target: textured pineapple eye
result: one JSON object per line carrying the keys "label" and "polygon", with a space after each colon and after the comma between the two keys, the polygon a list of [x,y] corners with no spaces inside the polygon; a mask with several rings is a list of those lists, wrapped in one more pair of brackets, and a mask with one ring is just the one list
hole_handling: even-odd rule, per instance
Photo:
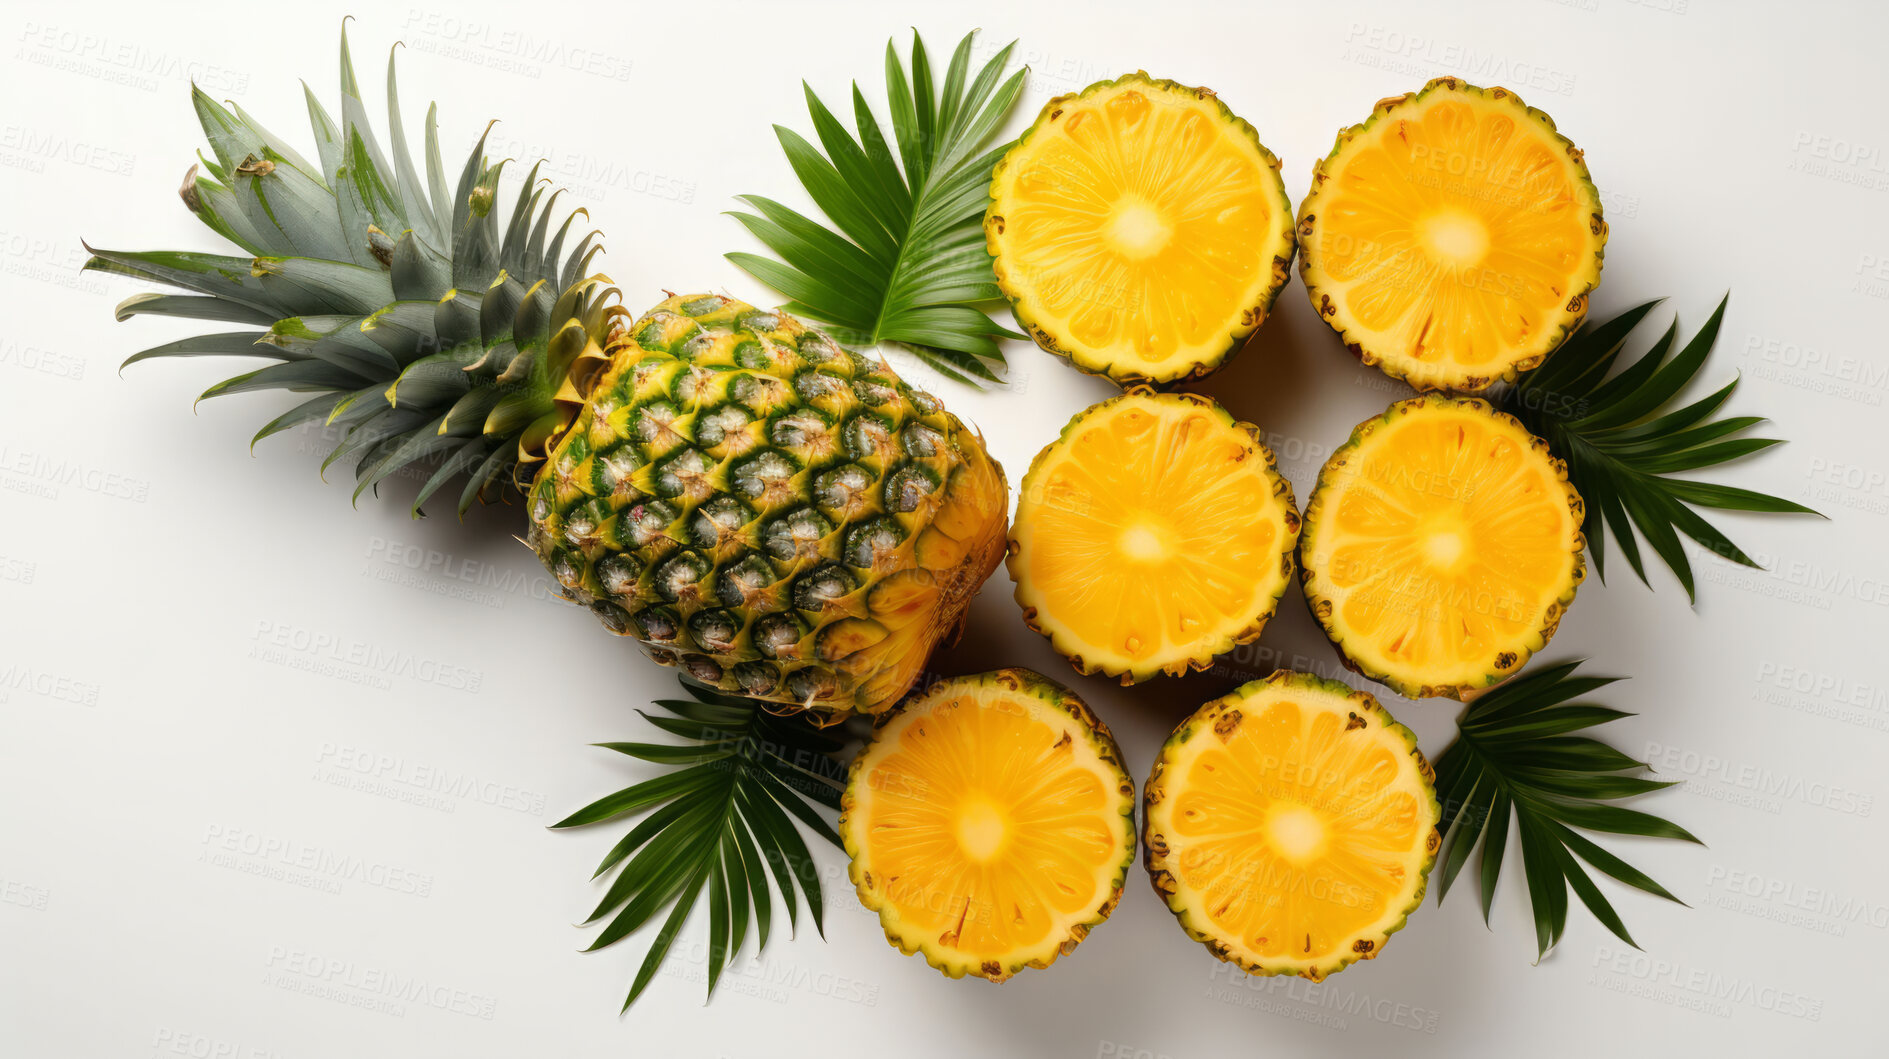
{"label": "textured pineapple eye", "polygon": [[595,569],[600,583],[607,593],[617,596],[634,595],[643,566],[637,558],[629,554],[620,552],[613,554],[598,562]]}
{"label": "textured pineapple eye", "polygon": [[722,297],[718,295],[703,295],[679,304],[680,311],[688,316],[697,317],[710,314],[720,309],[723,303]]}
{"label": "textured pineapple eye", "polygon": [[750,554],[739,562],[722,570],[719,575],[717,593],[722,602],[731,607],[746,606],[751,598],[771,586],[775,579],[773,569],[766,559],[757,554]]}
{"label": "textured pineapple eye", "polygon": [[632,424],[632,435],[644,445],[650,445],[663,438],[673,436],[672,424],[679,415],[677,408],[669,402],[660,400],[649,403],[638,410]]}
{"label": "textured pineapple eye", "polygon": [[823,364],[836,358],[840,355],[838,346],[823,334],[813,333],[804,337],[797,348],[800,356],[808,362],[814,364]]}
{"label": "textured pineapple eye", "polygon": [[734,667],[733,674],[737,683],[746,694],[757,696],[771,694],[780,684],[780,675],[778,666],[770,662],[751,661],[740,663]]}
{"label": "textured pineapple eye", "polygon": [[754,626],[753,638],[756,648],[769,659],[792,655],[793,650],[805,634],[805,625],[792,615],[781,613],[774,613],[761,618]]}
{"label": "textured pineapple eye", "polygon": [[700,498],[714,491],[706,479],[716,464],[700,451],[691,448],[684,451],[658,465],[654,483],[659,492],[666,496],[676,496],[687,495]]}
{"label": "textured pineapple eye", "polygon": [[879,455],[889,446],[891,437],[890,422],[877,415],[858,415],[848,422],[844,431],[844,439],[848,454],[855,459],[864,459]]}
{"label": "textured pineapple eye", "polygon": [[684,359],[691,359],[706,354],[714,348],[718,337],[713,332],[703,331],[689,337],[678,346],[677,356]]}
{"label": "textured pineapple eye", "polygon": [[922,467],[909,465],[899,469],[887,478],[884,490],[884,501],[888,509],[902,513],[908,513],[917,509],[922,502],[938,488],[938,479],[933,473]]}
{"label": "textured pineapple eye", "polygon": [[753,519],[753,513],[746,506],[734,498],[724,496],[708,502],[697,509],[693,523],[694,532],[698,540],[706,544],[717,543],[732,535]]}
{"label": "textured pineapple eye", "polygon": [[837,376],[820,371],[805,371],[794,377],[793,382],[795,391],[803,401],[814,402],[839,394],[845,387],[845,382]]}
{"label": "textured pineapple eye", "polygon": [[770,522],[764,532],[764,542],[768,551],[780,559],[789,560],[816,553],[819,541],[832,531],[832,526],[824,517],[810,509],[801,509]]}
{"label": "textured pineapple eye", "polygon": [[631,393],[641,393],[649,387],[654,376],[664,370],[668,362],[658,359],[650,358],[636,364],[632,371],[629,389]]}
{"label": "textured pineapple eye", "polygon": [[685,319],[666,312],[656,312],[649,315],[641,327],[636,331],[634,339],[639,346],[648,351],[666,353],[671,351],[672,341],[670,337],[673,323],[686,323],[689,331],[693,331],[699,326]]}
{"label": "textured pineapple eye", "polygon": [[694,407],[704,400],[712,398],[717,371],[711,368],[695,365],[680,375],[675,382],[675,397],[683,406]]}
{"label": "textured pineapple eye", "polygon": [[859,582],[845,567],[836,564],[826,564],[798,579],[793,588],[794,605],[799,609],[813,611],[823,610],[829,603],[834,602],[856,590]]}
{"label": "textured pineapple eye", "polygon": [[868,405],[877,406],[890,402],[898,396],[894,386],[880,379],[868,377],[855,380],[853,387],[855,393],[862,402]]}
{"label": "textured pineapple eye", "polygon": [[710,564],[695,553],[684,552],[663,563],[655,572],[655,586],[663,598],[673,602],[699,585],[701,581],[709,572]]}
{"label": "textured pineapple eye", "polygon": [[723,672],[721,665],[712,659],[702,655],[683,655],[681,665],[696,680],[709,684],[718,684],[722,678]]}
{"label": "textured pineapple eye", "polygon": [[574,545],[580,545],[593,537],[598,525],[582,508],[572,512],[565,525],[564,536],[567,542]]}
{"label": "textured pineapple eye", "polygon": [[846,561],[853,566],[863,568],[872,568],[890,556],[900,545],[904,538],[904,532],[892,518],[882,517],[855,528],[847,537],[845,548]]}
{"label": "textured pineapple eye", "polygon": [[732,384],[731,391],[737,402],[755,413],[765,415],[785,400],[785,383],[770,376],[742,375]]}
{"label": "textured pineapple eye", "polygon": [[751,332],[765,332],[777,330],[782,325],[779,315],[767,312],[752,312],[740,316],[736,321],[736,329]]}
{"label": "textured pineapple eye", "polygon": [[676,519],[676,510],[665,502],[653,501],[649,503],[634,505],[628,512],[632,540],[638,547],[646,547],[666,535],[668,528]]}
{"label": "textured pineapple eye", "polygon": [[927,392],[915,389],[909,389],[906,394],[908,400],[922,413],[926,415],[936,414],[943,408],[942,403],[933,395]]}
{"label": "textured pineapple eye", "polygon": [[771,427],[770,436],[773,443],[786,448],[799,448],[807,446],[814,438],[824,435],[828,428],[828,421],[816,411],[808,409],[788,414],[776,420]]}
{"label": "textured pineapple eye", "polygon": [[630,443],[623,443],[599,456],[594,463],[594,484],[605,493],[620,496],[629,495],[635,492],[630,480],[634,473],[643,463],[641,456]]}
{"label": "textured pineapple eye", "polygon": [[740,622],[727,610],[712,610],[697,613],[689,621],[690,632],[702,649],[719,654],[732,650],[735,638],[740,630]]}
{"label": "textured pineapple eye", "polygon": [[738,494],[752,500],[768,500],[784,495],[791,479],[798,470],[797,464],[778,451],[769,450],[761,452],[737,465],[731,475],[731,484]]}
{"label": "textured pineapple eye", "polygon": [[809,703],[832,693],[835,685],[832,675],[826,671],[810,667],[797,670],[788,676],[786,686],[789,694],[802,703]]}
{"label": "textured pineapple eye", "polygon": [[582,567],[567,552],[558,555],[553,565],[553,573],[560,585],[569,590],[575,590],[582,586]]}
{"label": "textured pineapple eye", "polygon": [[634,616],[635,625],[642,630],[642,638],[653,643],[671,643],[676,639],[679,629],[675,612],[667,607],[658,606],[647,608]]}
{"label": "textured pineapple eye", "polygon": [[936,455],[943,443],[943,437],[938,431],[919,423],[911,423],[906,426],[901,433],[902,446],[906,454],[913,457],[928,457]]}
{"label": "textured pineapple eye", "polygon": [[635,628],[631,615],[622,607],[607,601],[598,601],[589,606],[592,613],[597,616],[608,632],[618,635],[627,635]]}
{"label": "textured pineapple eye", "polygon": [[739,431],[750,422],[749,414],[735,405],[725,405],[697,418],[694,431],[697,444],[711,448],[721,445],[731,433]]}
{"label": "textured pineapple eye", "polygon": [[815,485],[815,497],[821,506],[838,514],[843,518],[856,512],[871,489],[872,477],[864,468],[849,464],[828,471],[819,476]]}
{"label": "textured pineapple eye", "polygon": [[770,350],[763,342],[752,337],[744,336],[736,341],[733,352],[734,363],[739,367],[762,371],[772,371],[775,367]]}

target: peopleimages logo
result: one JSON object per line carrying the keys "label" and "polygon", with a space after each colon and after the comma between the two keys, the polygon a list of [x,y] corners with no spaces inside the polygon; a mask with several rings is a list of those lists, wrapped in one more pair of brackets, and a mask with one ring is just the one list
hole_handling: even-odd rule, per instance
{"label": "peopleimages logo", "polygon": [[1727,1018],[1732,1004],[1813,1021],[1821,1021],[1824,1001],[1786,988],[1653,957],[1636,950],[1619,950],[1607,945],[1597,946],[1590,970],[1590,984]]}
{"label": "peopleimages logo", "polygon": [[351,960],[332,958],[300,948],[271,946],[264,966],[277,976],[272,984],[337,1002],[403,1016],[405,1003],[488,1020],[495,1017],[496,998],[430,981],[422,977],[359,964]]}
{"label": "peopleimages logo", "polygon": [[319,748],[316,760],[322,766],[344,775],[367,781],[369,793],[381,793],[383,789],[398,795],[397,787],[418,794],[434,794],[534,815],[543,815],[547,800],[545,793],[493,781],[468,772],[410,761],[402,756],[370,751],[349,745],[325,741]]}
{"label": "peopleimages logo", "polygon": [[249,657],[387,690],[392,687],[391,678],[404,678],[457,691],[478,692],[484,679],[482,671],[424,657],[333,633],[289,625],[264,618],[256,620]]}

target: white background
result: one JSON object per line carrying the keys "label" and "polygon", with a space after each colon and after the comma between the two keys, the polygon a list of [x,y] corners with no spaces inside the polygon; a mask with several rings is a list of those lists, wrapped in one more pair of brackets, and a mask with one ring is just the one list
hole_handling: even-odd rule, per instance
{"label": "white background", "polygon": [[[78,272],[81,237],[110,248],[220,248],[173,194],[201,139],[186,93],[188,75],[305,145],[301,76],[335,109],[335,40],[343,4],[6,5],[0,148],[5,320],[0,346],[0,1052],[10,1056],[738,1056],[892,1054],[1195,1057],[1229,1054],[1877,1054],[1889,927],[1885,577],[1889,273],[1889,150],[1880,7],[1703,0],[1518,2],[1429,11],[1393,3],[683,4],[388,6],[353,29],[373,111],[389,44],[400,38],[410,129],[438,98],[450,167],[493,116],[495,154],[546,156],[610,238],[605,266],[637,309],[670,289],[774,297],[720,255],[752,244],[724,211],[744,191],[804,203],[769,125],[808,130],[799,79],[839,106],[853,76],[880,101],[884,41],[916,23],[939,58],[973,25],[989,46],[1016,37],[1033,74],[1011,135],[1051,96],[1134,68],[1215,88],[1282,159],[1295,202],[1339,126],[1443,73],[1512,87],[1585,149],[1612,227],[1597,315],[1668,295],[1641,344],[1676,311],[1688,334],[1728,288],[1734,297],[1705,385],[1744,374],[1732,413],[1768,414],[1789,444],[1715,476],[1816,505],[1833,519],[1717,517],[1769,573],[1700,556],[1696,608],[1665,571],[1590,580],[1545,658],[1589,656],[1592,670],[1632,677],[1606,699],[1635,713],[1611,737],[1685,786],[1644,800],[1709,843],[1613,842],[1692,905],[1685,909],[1602,882],[1648,953],[1641,961],[1576,906],[1562,947],[1538,966],[1514,849],[1490,931],[1467,888],[1426,904],[1383,955],[1311,991],[1294,979],[1245,980],[1184,937],[1135,868],[1119,911],[1070,958],[1002,985],[949,980],[889,947],[845,886],[840,853],[819,850],[829,889],[826,936],[781,937],[702,1006],[701,920],[634,1011],[617,1016],[643,940],[585,956],[579,921],[602,892],[586,878],[621,828],[555,834],[543,826],[646,773],[588,742],[651,736],[632,708],[676,690],[671,676],[549,594],[512,507],[412,523],[400,501],[348,506],[349,473],[318,481],[313,436],[246,442],[283,398],[191,399],[242,365],[202,360],[115,368],[123,357],[194,326],[149,318],[115,325],[110,307],[139,286]],[[1255,344],[1202,388],[1269,432],[1302,503],[1326,452],[1403,391],[1351,361],[1311,312],[1296,274]],[[1205,699],[1280,662],[1333,673],[1332,655],[1293,592],[1263,642],[1223,672],[1124,690],[1074,676],[1020,620],[1001,570],[977,601],[967,641],[936,662],[946,674],[1022,664],[1073,682],[1114,729],[1138,778],[1169,727]],[[1070,414],[1114,391],[1017,342],[1008,391],[935,385],[1016,477]],[[410,1002],[394,1014],[309,995],[322,965],[443,985],[490,1018]],[[260,847],[361,861],[370,876],[303,886],[270,877]],[[1453,732],[1456,705],[1375,690],[1435,755]],[[386,676],[294,646],[315,637],[438,679]],[[477,778],[474,793],[399,798],[423,770]],[[389,796],[338,785],[359,762],[386,759]]]}

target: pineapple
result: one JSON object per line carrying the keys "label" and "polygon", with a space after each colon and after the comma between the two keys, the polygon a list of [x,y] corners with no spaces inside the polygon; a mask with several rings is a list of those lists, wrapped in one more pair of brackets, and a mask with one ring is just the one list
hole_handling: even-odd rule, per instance
{"label": "pineapple", "polygon": [[1311,675],[1280,671],[1206,704],[1178,726],[1158,755],[1144,790],[1145,863],[1152,882],[1186,931],[1218,957],[1257,975],[1298,975],[1315,981],[1377,954],[1420,903],[1440,842],[1433,773],[1410,730],[1395,722],[1371,695]]}
{"label": "pineapple", "polygon": [[1466,697],[1517,672],[1553,635],[1585,574],[1582,500],[1568,480],[1566,465],[1514,418],[1477,399],[1429,396],[1407,399],[1360,425],[1323,468],[1305,514],[1299,557],[1304,590],[1313,612],[1350,668],[1411,697]]}
{"label": "pineapple", "polygon": [[614,632],[642,640],[660,662],[682,665],[695,680],[748,696],[840,716],[850,710],[877,713],[905,694],[938,641],[955,633],[969,601],[1002,555],[1007,497],[1002,471],[975,436],[930,396],[784,313],[764,312],[722,296],[672,296],[616,337],[609,366],[530,488],[531,543],[561,585]]}
{"label": "pineapple", "polygon": [[909,955],[916,952],[951,978],[973,975],[1000,983],[1026,967],[1042,968],[1071,951],[1117,904],[1135,850],[1134,789],[1109,730],[1072,691],[1028,670],[1006,669],[943,681],[883,718],[850,770],[839,828],[851,860],[851,877],[865,906],[878,912],[889,941]]}
{"label": "pineapple", "polygon": [[1256,427],[1235,419],[1212,399],[1194,394],[1159,394],[1141,387],[1080,412],[1036,458],[1023,482],[1007,562],[1026,621],[1084,674],[1102,673],[1130,684],[1164,673],[1175,675],[1207,667],[1216,655],[1258,638],[1291,579],[1300,521],[1290,488]]}
{"label": "pineapple", "polygon": [[409,158],[390,59],[391,164],[370,130],[343,35],[341,122],[308,97],[320,153],[312,163],[241,110],[193,94],[213,154],[190,172],[180,194],[199,218],[244,255],[95,250],[87,266],[189,291],[138,295],[119,306],[119,318],[148,313],[216,321],[233,328],[164,344],[129,358],[207,355],[254,357],[268,364],[210,387],[205,397],[281,388],[311,396],[258,431],[256,440],[304,424],[324,424],[341,435],[326,463],[354,461],[357,498],[397,472],[423,471],[414,510],[461,475],[460,511],[517,483],[528,492],[529,541],[571,598],[593,610],[610,631],[643,640],[654,656],[715,687],[829,719],[886,709],[915,681],[934,645],[952,634],[1003,550],[1007,496],[1003,474],[974,432],[889,371],[791,318],[714,295],[673,296],[633,321],[608,278],[591,272],[592,236],[566,248],[576,212],[551,230],[552,203],[531,171],[507,219],[495,198],[503,164],[487,164],[481,139],[449,192],[430,113],[423,172]]}
{"label": "pineapple", "polygon": [[1341,131],[1331,154],[1314,165],[1311,189],[1300,205],[1298,230],[1302,279],[1317,311],[1358,358],[1416,387],[1474,393],[1535,367],[1581,325],[1600,274],[1608,229],[1581,151],[1557,132],[1552,119],[1503,88],[1483,89],[1446,76],[1429,82],[1420,92],[1380,100],[1368,121]]}
{"label": "pineapple", "polygon": [[985,227],[999,286],[1012,304],[1018,321],[1040,346],[1086,372],[1104,374],[1125,388],[1141,382],[1168,383],[1208,374],[1221,366],[1263,322],[1287,277],[1294,252],[1293,220],[1275,156],[1261,144],[1253,127],[1230,111],[1211,91],[1134,73],[1053,99],[995,170]]}

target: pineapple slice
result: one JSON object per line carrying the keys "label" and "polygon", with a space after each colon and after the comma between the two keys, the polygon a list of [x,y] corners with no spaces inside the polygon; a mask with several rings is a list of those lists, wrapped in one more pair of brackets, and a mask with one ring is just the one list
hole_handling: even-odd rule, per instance
{"label": "pineapple slice", "polygon": [[1080,412],[1034,460],[1022,487],[1007,562],[1026,621],[1084,674],[1104,673],[1129,685],[1164,672],[1173,675],[1207,667],[1216,655],[1258,638],[1290,581],[1300,521],[1290,489],[1255,426],[1237,421],[1213,400],[1196,394],[1159,394],[1139,388]]}
{"label": "pineapple slice", "polygon": [[1300,975],[1316,982],[1357,960],[1374,958],[1419,905],[1440,841],[1433,773],[1410,730],[1395,722],[1371,695],[1312,675],[1281,670],[1204,705],[1175,730],[1156,759],[1145,790],[1145,862],[1153,884],[1187,932],[1217,956],[1257,975]]}
{"label": "pineapple slice", "polygon": [[1300,557],[1305,593],[1318,619],[1351,668],[1410,697],[1445,696],[1458,699],[1510,676],[1548,643],[1584,576],[1583,503],[1548,444],[1482,400],[1433,397],[1407,399],[1359,426],[1323,468],[1305,515]]}
{"label": "pineapple slice", "polygon": [[1135,73],[1053,99],[995,170],[985,228],[999,286],[1012,303],[1018,322],[1046,350],[1123,385],[1181,380],[1216,370],[1264,320],[1287,276],[1294,251],[1293,220],[1275,156],[1261,144],[1252,126],[1234,115],[1209,91]]}
{"label": "pineapple slice", "polygon": [[1367,122],[1341,131],[1331,155],[1315,164],[1312,186],[1298,213],[1302,277],[1315,308],[1357,357],[1419,388],[1477,392],[1534,367],[1581,324],[1599,277],[1608,230],[1581,151],[1557,132],[1552,119],[1503,88],[1482,89],[1453,78],[1438,78],[1417,93],[1380,100]]}
{"label": "pineapple slice", "polygon": [[931,965],[954,979],[971,974],[1000,983],[1027,966],[1043,968],[1072,949],[1115,908],[1135,849],[1134,789],[1109,730],[1073,692],[1028,670],[1008,669],[945,681],[885,717],[851,768],[839,825],[861,902],[878,913],[889,941],[908,955],[920,951]]}

